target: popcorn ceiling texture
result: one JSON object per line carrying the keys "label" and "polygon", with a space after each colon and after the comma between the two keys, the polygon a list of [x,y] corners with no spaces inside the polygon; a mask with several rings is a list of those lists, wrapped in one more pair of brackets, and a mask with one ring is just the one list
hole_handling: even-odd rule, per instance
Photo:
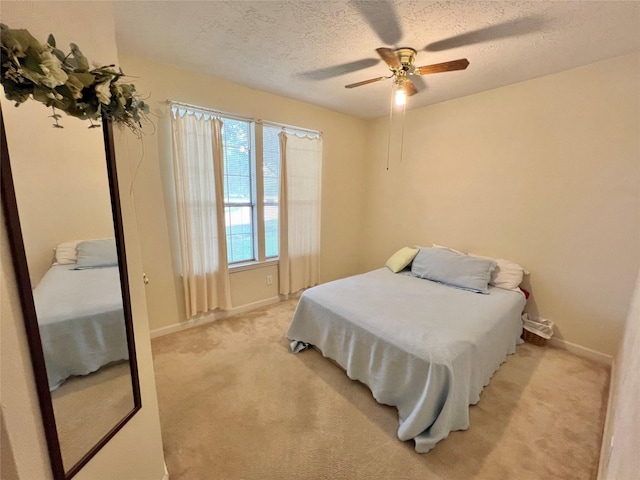
{"label": "popcorn ceiling texture", "polygon": [[409,107],[414,108],[585,65],[640,49],[640,2],[581,2],[547,1],[526,2],[474,1],[439,2],[403,0],[394,2],[300,1],[117,2],[114,7],[119,51],[225,79],[257,89],[286,96],[364,118],[384,116],[389,108],[390,80],[347,91],[343,85],[391,73],[375,52],[376,47],[410,46],[418,50],[417,66],[467,57],[471,64],[466,71],[424,76],[418,87],[424,91],[412,98]]}

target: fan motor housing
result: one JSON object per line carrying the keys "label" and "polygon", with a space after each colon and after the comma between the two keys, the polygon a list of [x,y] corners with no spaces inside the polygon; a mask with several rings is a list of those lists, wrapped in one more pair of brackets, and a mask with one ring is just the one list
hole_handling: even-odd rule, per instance
{"label": "fan motor housing", "polygon": [[412,71],[417,53],[415,49],[408,47],[401,47],[394,51],[402,65],[402,70],[406,71]]}

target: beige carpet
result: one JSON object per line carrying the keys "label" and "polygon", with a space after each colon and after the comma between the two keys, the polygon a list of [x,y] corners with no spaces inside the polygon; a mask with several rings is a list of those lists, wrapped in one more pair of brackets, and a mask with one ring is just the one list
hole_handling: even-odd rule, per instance
{"label": "beige carpet", "polygon": [[154,359],[166,461],[171,480],[300,479],[595,479],[605,410],[609,373],[608,368],[549,347],[521,346],[500,368],[482,394],[479,404],[470,408],[471,426],[467,431],[453,432],[428,454],[416,454],[412,443],[397,440],[397,410],[377,403],[365,386],[348,378],[343,370],[314,350],[291,355],[285,336],[296,302],[289,301],[239,316],[153,340]]}

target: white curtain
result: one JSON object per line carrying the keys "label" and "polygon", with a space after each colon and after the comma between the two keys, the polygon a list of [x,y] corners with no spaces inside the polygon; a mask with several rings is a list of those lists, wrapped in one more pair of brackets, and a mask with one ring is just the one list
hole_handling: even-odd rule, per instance
{"label": "white curtain", "polygon": [[223,180],[222,121],[209,115],[173,107],[172,111],[173,157],[182,272],[187,318],[219,308],[226,309],[231,308],[224,217]]}
{"label": "white curtain", "polygon": [[320,227],[321,179],[322,155],[322,138],[302,137],[292,134],[280,132],[281,167],[279,213],[279,278],[280,294],[287,295],[319,283]]}

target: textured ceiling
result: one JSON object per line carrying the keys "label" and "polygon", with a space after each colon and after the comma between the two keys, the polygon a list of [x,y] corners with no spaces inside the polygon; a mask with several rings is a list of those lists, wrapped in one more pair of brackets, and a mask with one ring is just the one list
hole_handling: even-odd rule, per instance
{"label": "textured ceiling", "polygon": [[239,1],[132,1],[115,3],[116,32],[119,50],[168,64],[222,78],[257,89],[278,94],[364,118],[383,116],[389,109],[391,80],[348,90],[343,85],[391,73],[375,52],[376,47],[410,46],[418,50],[416,65],[421,66],[466,57],[471,62],[467,70],[423,76],[422,81],[415,81],[420,93],[410,98],[408,108],[423,106],[553,73],[640,50],[640,1],[439,1],[400,0],[396,1]]}

